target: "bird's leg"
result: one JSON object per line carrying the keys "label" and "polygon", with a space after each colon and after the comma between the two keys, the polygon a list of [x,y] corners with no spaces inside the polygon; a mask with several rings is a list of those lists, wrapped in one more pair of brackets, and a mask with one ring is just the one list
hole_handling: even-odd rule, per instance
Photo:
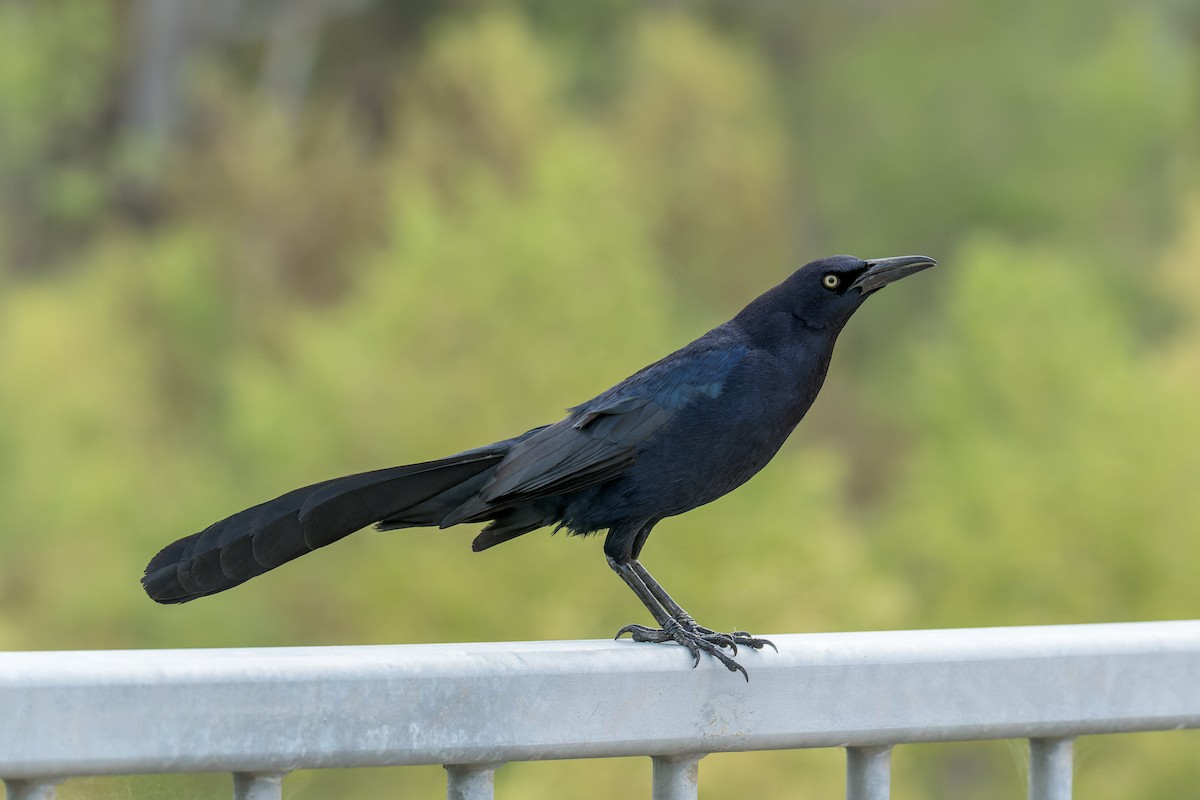
{"label": "bird's leg", "polygon": [[[617,638],[628,632],[637,642],[675,642],[686,647],[693,656],[693,667],[698,666],[701,650],[721,661],[730,671],[740,671],[748,681],[748,676],[744,668],[722,651],[721,647],[736,647],[730,637],[700,629],[690,617],[684,614],[687,624],[675,618],[633,568],[636,561],[622,561],[609,557],[608,564],[621,577],[640,599],[661,627],[657,629],[635,624],[627,625],[618,631]],[[683,612],[651,577],[651,582],[673,607]]]}
{"label": "bird's leg", "polygon": [[[633,571],[629,562],[620,562],[611,557],[607,558],[610,566],[626,583],[644,604],[659,625],[665,626],[672,620],[670,615],[649,589]],[[623,633],[635,630],[653,630],[636,625],[631,625],[624,628],[618,633],[618,637]],[[659,640],[666,641],[669,637]],[[639,638],[635,633],[634,639]]]}
{"label": "bird's leg", "polygon": [[738,645],[759,649],[769,645],[778,653],[778,648],[769,640],[754,637],[746,631],[735,631],[728,633],[720,633],[699,625],[665,590],[639,561],[635,559],[630,562],[633,570],[654,597],[669,615],[684,627],[706,636],[711,636],[725,640],[736,655]]}

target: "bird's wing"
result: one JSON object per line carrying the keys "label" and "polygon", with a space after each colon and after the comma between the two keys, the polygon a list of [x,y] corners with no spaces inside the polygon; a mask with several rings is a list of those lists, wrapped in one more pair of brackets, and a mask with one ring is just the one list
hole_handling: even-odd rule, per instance
{"label": "bird's wing", "polygon": [[731,370],[747,353],[745,346],[711,346],[701,347],[690,346],[650,366],[597,397],[572,409],[568,417],[542,430],[514,446],[476,497],[442,521],[443,526],[486,518],[490,511],[516,502],[570,492],[614,478],[635,461],[642,445],[664,427],[679,411],[703,399],[718,397]]}

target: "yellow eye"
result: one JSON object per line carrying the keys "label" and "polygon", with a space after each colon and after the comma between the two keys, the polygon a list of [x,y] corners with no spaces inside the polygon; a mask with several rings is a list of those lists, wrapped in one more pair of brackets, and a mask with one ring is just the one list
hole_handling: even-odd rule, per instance
{"label": "yellow eye", "polygon": [[825,275],[822,280],[823,285],[828,289],[835,289],[840,285],[841,281],[840,277],[838,275],[830,273]]}

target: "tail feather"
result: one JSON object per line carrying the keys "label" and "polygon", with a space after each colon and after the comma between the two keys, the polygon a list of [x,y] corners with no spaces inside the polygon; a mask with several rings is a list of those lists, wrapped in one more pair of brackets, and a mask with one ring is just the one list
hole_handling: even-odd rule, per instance
{"label": "tail feather", "polygon": [[205,529],[168,545],[151,560],[142,579],[143,586],[151,598],[162,603],[180,603],[230,588],[309,551],[298,516],[303,500],[315,491],[336,481],[326,481],[295,490],[217,522]]}
{"label": "tail feather", "polygon": [[476,536],[472,543],[472,551],[478,552],[510,540],[536,529],[552,524],[558,519],[557,510],[552,503],[534,503],[502,510],[485,529]]}
{"label": "tail feather", "polygon": [[504,453],[481,453],[471,457],[390,468],[343,478],[312,493],[304,502],[299,511],[299,519],[311,548],[324,546],[366,526],[402,512],[477,476],[482,472],[487,472],[501,460]]}
{"label": "tail feather", "polygon": [[377,530],[384,531],[415,527],[440,526],[449,509],[455,509],[479,491],[490,478],[492,471],[486,470],[415,505],[400,511],[394,512],[378,522],[375,526]]}
{"label": "tail feather", "polygon": [[[233,515],[164,548],[149,562],[141,583],[149,596],[159,603],[180,603],[229,589],[315,549],[329,544],[375,522],[391,518],[413,520],[406,524],[435,524],[462,501],[458,498],[478,490],[510,445],[508,441],[434,462],[397,467],[343,477],[307,486]],[[405,515],[408,508],[420,508],[415,516]],[[437,501],[444,494],[447,503]]]}

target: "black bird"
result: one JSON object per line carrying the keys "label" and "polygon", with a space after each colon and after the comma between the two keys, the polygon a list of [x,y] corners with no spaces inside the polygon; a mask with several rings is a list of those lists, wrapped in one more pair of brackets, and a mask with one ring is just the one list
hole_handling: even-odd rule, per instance
{"label": "black bird", "polygon": [[731,671],[746,671],[733,660],[738,645],[760,648],[771,643],[742,631],[725,634],[698,626],[636,559],[656,522],[708,503],[738,487],[769,462],[810,407],[824,382],[838,334],[867,297],[887,284],[936,264],[930,257],[914,256],[868,260],[842,255],[813,261],[750,303],[731,320],[571,410],[564,419],[516,437],[433,461],[357,474],[313,484],[238,513],[167,546],[151,560],[141,581],[148,595],[159,603],[180,603],[226,590],[373,523],[381,530],[488,522],[471,547],[478,552],[544,526],[555,525],[577,535],[607,530],[604,549],[609,564],[647,607],[659,628],[629,625],[618,631],[642,642],[676,642],[687,647],[698,665],[701,650],[717,658]]}

